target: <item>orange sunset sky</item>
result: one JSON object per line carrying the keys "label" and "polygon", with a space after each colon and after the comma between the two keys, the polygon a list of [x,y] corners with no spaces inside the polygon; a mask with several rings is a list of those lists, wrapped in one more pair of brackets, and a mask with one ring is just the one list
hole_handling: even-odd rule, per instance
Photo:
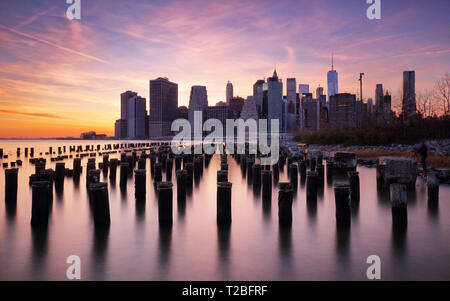
{"label": "orange sunset sky", "polygon": [[330,67],[331,53],[334,52],[334,65],[339,74],[339,92],[359,93],[358,77],[360,72],[365,72],[363,96],[374,97],[375,84],[380,83],[395,95],[401,87],[402,71],[416,70],[416,92],[432,89],[435,82],[450,70],[450,27],[448,21],[449,1],[382,1],[382,20],[368,20],[366,16],[366,0],[326,1],[281,0],[277,1],[211,1],[195,0],[173,1],[127,1],[105,0],[91,1],[81,0],[81,20],[70,20],[66,17],[67,1],[24,0],[18,1],[3,0],[0,4],[0,137],[78,137],[81,132],[91,130],[109,135],[114,135],[114,122],[120,115],[119,99],[122,92],[133,89],[149,101],[149,80],[163,76],[179,84],[179,105],[188,105],[191,85],[203,85],[207,86],[209,105],[225,100],[225,87],[228,80],[233,83],[235,94],[244,97],[252,94],[252,86],[255,81],[271,75],[275,66],[280,78],[297,77],[297,83],[307,83],[313,91],[320,85],[326,89],[326,74]]}

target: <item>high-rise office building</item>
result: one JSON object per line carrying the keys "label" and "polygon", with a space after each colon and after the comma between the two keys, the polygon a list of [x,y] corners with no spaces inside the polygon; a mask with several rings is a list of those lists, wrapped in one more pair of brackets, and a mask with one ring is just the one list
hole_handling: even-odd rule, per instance
{"label": "high-rise office building", "polygon": [[322,96],[323,94],[323,87],[320,87],[320,84],[317,89],[316,87],[316,98],[319,99],[321,95]]}
{"label": "high-rise office building", "polygon": [[126,120],[127,116],[127,103],[128,99],[132,97],[137,96],[137,93],[132,91],[129,91],[129,90],[121,94],[121,115],[120,119]]}
{"label": "high-rise office building", "polygon": [[375,103],[377,110],[381,108],[382,108],[383,100],[383,85],[381,84],[376,84],[375,97]]}
{"label": "high-rise office building", "polygon": [[330,123],[332,128],[349,128],[357,126],[358,119],[357,114],[358,110],[357,106],[356,95],[347,93],[340,93],[332,95],[329,102],[330,109],[329,112]]}
{"label": "high-rise office building", "polygon": [[231,82],[229,80],[226,86],[226,101],[227,105],[229,105],[229,101],[232,97],[233,99],[233,86]]}
{"label": "high-rise office building", "polygon": [[416,110],[416,105],[415,82],[415,71],[403,71],[403,88],[402,109],[402,113],[405,120],[409,119],[415,116],[417,111]]}
{"label": "high-rise office building", "polygon": [[262,112],[263,102],[263,96],[264,92],[263,91],[263,87],[265,83],[265,80],[257,80],[255,84],[253,86],[253,99],[257,107],[258,113],[259,114],[263,113]]}
{"label": "high-rise office building", "polygon": [[303,101],[304,97],[302,97],[306,94],[309,94],[309,84],[299,84],[299,103],[298,107],[299,111],[298,117],[300,128],[304,128],[303,127],[305,123],[303,119],[304,118],[303,109]]}
{"label": "high-rise office building", "polygon": [[279,119],[279,129],[281,130],[283,121],[282,117],[283,95],[283,86],[282,81],[278,78],[276,70],[273,71],[273,76],[267,79],[267,108],[268,130],[270,131],[271,120],[275,119]]}
{"label": "high-rise office building", "polygon": [[[228,106],[220,106],[215,105],[217,106],[209,106],[205,108],[204,109],[204,119],[206,120],[211,119],[215,119],[219,120],[222,124],[223,126],[222,128],[223,132],[221,133],[217,133],[218,129],[214,129],[215,133],[218,134],[223,137],[226,137],[226,120],[229,119],[233,119],[233,113],[232,109]],[[206,132],[203,134],[207,135],[211,133]]]}
{"label": "high-rise office building", "polygon": [[338,74],[336,70],[334,70],[334,66],[333,57],[332,55],[332,60],[331,69],[327,74],[327,84],[328,94],[328,98],[329,100],[331,96],[338,93]]}
{"label": "high-rise office building", "polygon": [[136,95],[127,100],[127,138],[132,139],[141,138],[145,138],[146,130],[145,128],[147,112],[146,107],[146,99]]}
{"label": "high-rise office building", "polygon": [[286,80],[286,84],[287,90],[286,92],[287,106],[286,118],[287,122],[287,128],[295,128],[296,126],[296,106],[297,88],[296,79],[294,78],[289,78]]}
{"label": "high-rise office building", "polygon": [[[205,119],[205,115],[203,114],[205,110],[208,106],[208,102],[207,91],[205,86],[192,86],[191,88],[189,104],[189,110],[188,115],[192,133],[194,133],[195,128],[202,136],[203,128],[203,121]],[[203,120],[198,120],[196,124],[194,118],[195,112],[202,112],[202,116]]]}
{"label": "high-rise office building", "polygon": [[150,109],[149,132],[149,137],[155,137],[172,136],[171,127],[172,122],[177,118],[178,100],[178,84],[169,81],[168,78],[160,77],[154,80],[150,80]]}

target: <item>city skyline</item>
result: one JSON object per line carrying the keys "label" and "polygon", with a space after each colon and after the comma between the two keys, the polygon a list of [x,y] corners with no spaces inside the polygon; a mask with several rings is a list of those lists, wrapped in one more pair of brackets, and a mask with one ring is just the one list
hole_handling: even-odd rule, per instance
{"label": "city skyline", "polygon": [[[275,66],[284,84],[282,94],[286,95],[286,78],[296,78],[298,84],[309,84],[310,90],[315,91],[319,84],[327,95],[327,72],[331,69],[330,57],[334,53],[334,68],[339,74],[339,93],[359,94],[357,74],[365,72],[363,97],[375,99],[375,85],[381,83],[384,89],[396,94],[402,87],[402,71],[416,70],[416,92],[432,89],[435,82],[446,73],[450,59],[450,42],[443,37],[448,36],[448,28],[445,24],[447,2],[413,3],[407,1],[383,2],[382,20],[368,20],[365,15],[366,2],[357,0],[345,2],[319,1],[312,4],[302,1],[244,3],[240,2],[214,3],[194,1],[187,4],[177,1],[146,3],[138,1],[125,5],[116,1],[83,3],[81,21],[72,21],[65,18],[66,2],[30,1],[19,4],[0,4],[0,117],[0,137],[54,137],[77,136],[82,132],[92,130],[112,136],[114,132],[114,122],[120,115],[120,94],[128,90],[135,91],[150,103],[148,81],[165,75],[179,86],[178,106],[188,106],[191,87],[197,85],[206,86],[210,105],[226,100],[226,84],[229,80],[233,85],[234,95],[244,97],[252,95],[253,85],[258,79],[270,77]],[[419,17],[423,14],[428,16],[426,22]]]}

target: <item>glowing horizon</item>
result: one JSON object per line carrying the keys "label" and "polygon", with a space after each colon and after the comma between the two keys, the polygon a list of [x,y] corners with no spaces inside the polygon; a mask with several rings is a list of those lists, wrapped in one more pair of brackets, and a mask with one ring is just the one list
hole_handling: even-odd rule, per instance
{"label": "glowing horizon", "polygon": [[82,1],[81,20],[67,20],[66,15],[67,1],[41,1],[25,0],[19,2],[1,1],[0,9],[0,137],[7,138],[58,137],[79,136],[81,132],[93,130],[110,136],[114,134],[114,122],[120,115],[120,93],[131,89],[149,101],[149,80],[163,76],[179,85],[179,106],[188,105],[190,88],[194,85],[206,85],[210,106],[225,99],[225,90],[228,79],[233,83],[235,95],[245,97],[252,94],[252,87],[255,81],[271,75],[275,67],[283,82],[284,95],[286,90],[286,78],[295,77],[298,83],[308,83],[313,92],[320,84],[326,93],[326,74],[331,66],[331,53],[334,52],[334,67],[339,74],[339,92],[359,93],[358,73],[365,72],[363,98],[374,97],[375,85],[380,83],[395,95],[401,87],[403,70],[416,70],[416,92],[432,89],[436,81],[449,71],[450,53],[449,28],[446,21],[449,1],[431,1],[416,3],[409,1],[382,1],[382,20],[367,20],[365,12],[368,6],[365,0],[333,1],[230,1],[224,2],[197,0],[181,1]]}

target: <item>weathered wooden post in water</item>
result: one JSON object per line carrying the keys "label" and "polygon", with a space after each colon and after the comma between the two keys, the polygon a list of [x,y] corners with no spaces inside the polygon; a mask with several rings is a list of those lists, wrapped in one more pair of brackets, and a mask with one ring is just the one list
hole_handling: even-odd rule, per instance
{"label": "weathered wooden post in water", "polygon": [[293,193],[293,189],[290,183],[282,182],[283,183],[279,183],[278,204],[279,211],[278,212],[279,220],[279,224],[282,225],[291,225],[292,223],[292,209]]}
{"label": "weathered wooden post in water", "polygon": [[390,186],[390,196],[392,208],[392,222],[395,227],[405,227],[407,224],[407,187],[405,184],[397,183],[392,183]]}
{"label": "weathered wooden post in water", "polygon": [[307,174],[307,178],[306,183],[307,181],[306,188],[306,198],[308,202],[313,202],[317,201],[317,197],[318,187],[317,182],[318,176],[317,172],[313,171],[308,171]]}
{"label": "weathered wooden post in water", "polygon": [[129,164],[126,162],[121,162],[120,167],[120,185],[122,188],[126,187],[127,183],[127,178],[128,174]]}
{"label": "weathered wooden post in water", "polygon": [[228,171],[226,170],[218,170],[217,173],[217,183],[222,182],[228,182]]}
{"label": "weathered wooden post in water", "polygon": [[157,184],[158,202],[158,207],[159,225],[171,225],[172,223],[173,210],[172,207],[173,195],[172,188],[173,186],[171,182],[160,182]]}
{"label": "weathered wooden post in water", "polygon": [[109,204],[108,187],[107,183],[100,182],[96,183],[90,185],[89,190],[92,200],[92,204],[94,221],[95,227],[108,227],[110,224],[110,213]]}
{"label": "weathered wooden post in water", "polygon": [[350,186],[347,184],[336,184],[334,188],[335,199],[336,215],[336,220],[337,224],[347,226],[345,225],[350,225],[351,221],[350,194]]}
{"label": "weathered wooden post in water", "polygon": [[55,172],[55,186],[58,188],[63,188],[64,184],[65,168],[65,163],[64,163],[58,162],[60,163],[56,163]]}
{"label": "weathered wooden post in water", "polygon": [[135,175],[135,196],[136,200],[145,200],[146,196],[146,170],[144,169],[138,169],[134,171]]}
{"label": "weathered wooden post in water", "polygon": [[307,175],[307,167],[306,162],[307,161],[303,160],[300,163],[300,171],[299,169],[300,177],[303,179],[305,179]]}
{"label": "weathered wooden post in water", "polygon": [[49,193],[50,187],[50,183],[47,181],[34,181],[32,185],[32,210],[31,225],[34,227],[46,227],[48,224],[48,220],[50,208],[50,197]]}
{"label": "weathered wooden post in water", "polygon": [[220,225],[227,225],[231,224],[232,219],[231,198],[231,193],[232,183],[228,182],[218,182],[217,185],[217,223]]}
{"label": "weathered wooden post in water", "polygon": [[18,171],[17,167],[12,169],[6,169],[5,172],[5,199],[6,203],[15,203],[17,200],[18,180]]}
{"label": "weathered wooden post in water", "polygon": [[109,177],[111,181],[115,182],[116,178],[117,168],[118,163],[118,159],[114,159],[116,158],[112,159],[111,159],[109,163],[110,167],[110,172]]}

